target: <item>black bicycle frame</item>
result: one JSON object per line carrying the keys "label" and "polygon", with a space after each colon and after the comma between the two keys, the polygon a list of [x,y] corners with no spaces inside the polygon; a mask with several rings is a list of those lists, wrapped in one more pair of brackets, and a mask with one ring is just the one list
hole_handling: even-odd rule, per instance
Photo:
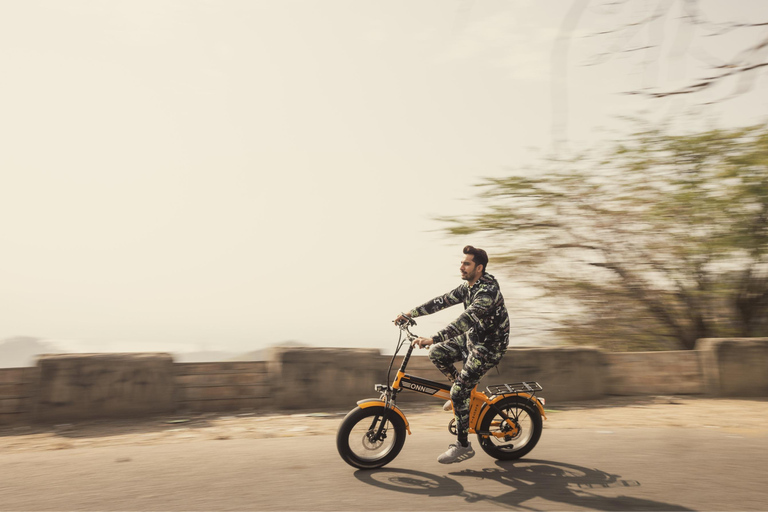
{"label": "black bicycle frame", "polygon": [[413,351],[413,345],[409,345],[408,350],[402,362],[392,385],[392,390],[398,391],[405,389],[428,395],[450,400],[450,393],[451,385],[447,383],[442,383],[404,373]]}

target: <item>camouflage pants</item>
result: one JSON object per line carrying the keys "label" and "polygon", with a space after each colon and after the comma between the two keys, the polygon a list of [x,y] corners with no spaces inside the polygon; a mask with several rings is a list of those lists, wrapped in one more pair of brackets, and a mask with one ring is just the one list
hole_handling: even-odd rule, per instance
{"label": "camouflage pants", "polygon": [[[454,410],[459,441],[463,442],[467,440],[469,425],[469,412],[471,391],[488,371],[499,363],[507,348],[508,339],[505,335],[503,340],[490,344],[494,348],[489,349],[483,344],[475,344],[470,341],[465,333],[457,337],[432,345],[429,351],[430,360],[453,384],[450,394]],[[463,361],[463,369],[459,372],[455,366],[455,362]]]}

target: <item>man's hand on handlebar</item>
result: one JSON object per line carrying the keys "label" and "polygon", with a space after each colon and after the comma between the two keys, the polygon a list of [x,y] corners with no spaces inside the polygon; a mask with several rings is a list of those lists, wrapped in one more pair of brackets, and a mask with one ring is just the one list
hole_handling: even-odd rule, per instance
{"label": "man's hand on handlebar", "polygon": [[426,348],[433,344],[434,343],[432,338],[418,337],[412,342],[412,346],[422,348]]}
{"label": "man's hand on handlebar", "polygon": [[415,323],[410,316],[407,315],[403,313],[400,313],[393,322],[398,326],[404,325],[415,325]]}

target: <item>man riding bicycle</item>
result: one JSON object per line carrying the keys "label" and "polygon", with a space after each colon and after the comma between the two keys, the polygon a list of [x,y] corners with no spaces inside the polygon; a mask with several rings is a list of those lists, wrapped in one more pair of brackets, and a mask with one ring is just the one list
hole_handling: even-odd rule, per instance
{"label": "man riding bicycle", "polygon": [[[450,445],[449,449],[438,457],[438,462],[447,464],[466,460],[475,455],[468,438],[470,393],[485,373],[499,363],[508,346],[509,330],[509,319],[498,281],[491,275],[486,273],[488,258],[486,251],[466,245],[463,250],[464,257],[461,262],[461,278],[467,282],[450,292],[425,303],[409,312],[398,315],[395,322],[430,314],[460,303],[464,304],[465,310],[458,318],[431,338],[419,337],[412,343],[420,348],[429,347],[430,360],[453,384],[450,394],[451,400],[446,406],[447,411],[452,403],[456,420],[457,442]],[[455,362],[463,361],[461,373],[456,369]]]}

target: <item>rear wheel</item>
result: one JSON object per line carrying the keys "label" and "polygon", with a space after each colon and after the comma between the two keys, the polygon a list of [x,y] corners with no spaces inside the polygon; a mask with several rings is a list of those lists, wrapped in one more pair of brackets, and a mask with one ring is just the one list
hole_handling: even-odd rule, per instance
{"label": "rear wheel", "polygon": [[339,428],[337,435],[337,449],[343,460],[352,466],[361,469],[373,469],[381,467],[392,461],[399,453],[405,443],[406,428],[404,420],[395,412],[382,406],[374,406],[365,408],[357,407],[348,413]]}
{"label": "rear wheel", "polygon": [[534,448],[541,436],[543,424],[541,415],[537,407],[529,400],[518,397],[509,397],[496,402],[495,407],[508,417],[512,425],[501,416],[498,411],[491,407],[484,416],[479,429],[482,434],[478,434],[480,445],[487,454],[497,459],[504,460],[513,460],[524,456]]}

